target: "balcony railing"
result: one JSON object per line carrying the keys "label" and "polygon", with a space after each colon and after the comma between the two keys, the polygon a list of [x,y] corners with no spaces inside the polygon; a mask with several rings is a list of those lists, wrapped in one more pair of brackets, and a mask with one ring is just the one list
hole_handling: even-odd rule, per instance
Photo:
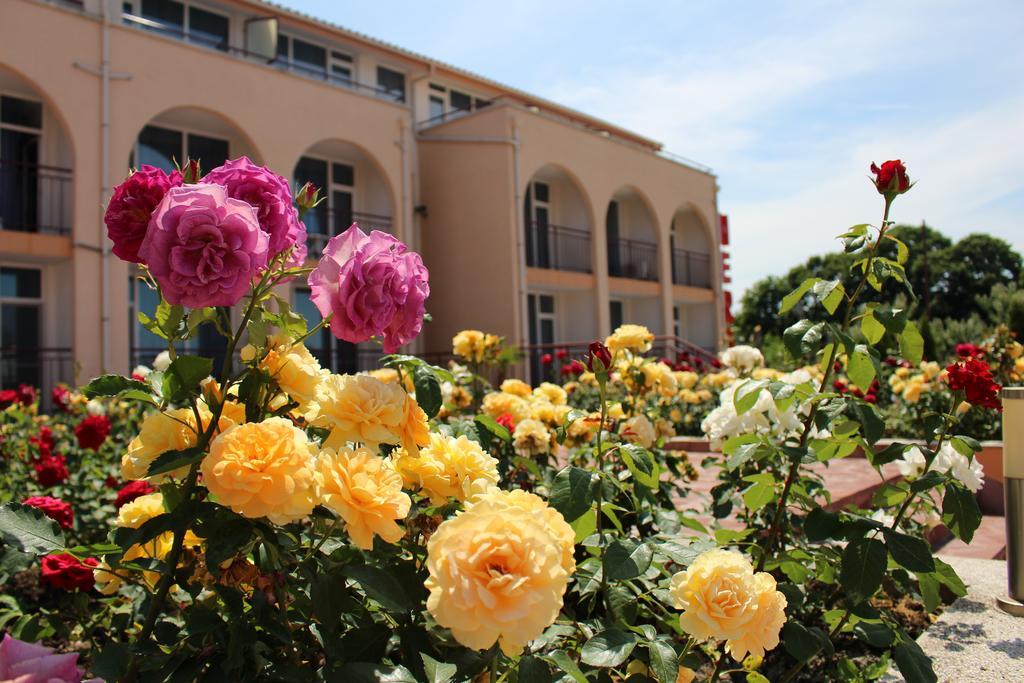
{"label": "balcony railing", "polygon": [[[534,384],[544,381],[565,381],[562,368],[567,368],[573,360],[584,360],[590,341],[576,341],[545,344],[526,345],[520,348],[520,352],[530,369],[531,378]],[[655,337],[651,350],[644,354],[649,357],[661,359],[680,369],[696,369],[702,371],[711,371],[717,361],[713,351],[699,346],[679,337],[659,335]],[[542,359],[549,354],[552,360],[546,364]],[[558,357],[560,353],[566,357],[560,360]]]}
{"label": "balcony railing", "polygon": [[637,240],[620,238],[608,240],[608,266],[609,276],[651,281],[658,281],[658,244]]}
{"label": "balcony railing", "polygon": [[424,120],[417,122],[417,128],[425,128],[456,119],[473,112],[487,107],[493,104],[494,100],[475,100],[469,109],[453,108]]}
{"label": "balcony railing", "polygon": [[392,232],[392,216],[363,212],[353,212],[318,208],[305,214],[304,220],[307,230],[307,246],[310,257],[314,258],[321,253],[330,238],[344,231],[353,223],[357,223],[363,231],[378,230],[385,232]]}
{"label": "balcony railing", "polygon": [[70,235],[71,227],[72,169],[20,161],[0,160],[0,230]]}
{"label": "balcony railing", "polygon": [[308,63],[279,56],[269,60],[265,54],[255,53],[229,43],[226,38],[217,35],[195,32],[186,32],[183,27],[176,24],[170,24],[125,12],[122,16],[123,22],[127,25],[219,51],[244,59],[272,65],[281,69],[306,77],[311,78],[394,102],[404,103],[406,93],[359,82],[350,77],[331,73],[327,66]]}
{"label": "balcony railing", "polygon": [[0,388],[6,389],[15,388],[21,384],[26,384],[41,389],[40,399],[43,404],[44,409],[48,409],[50,400],[50,390],[58,383],[74,384],[74,362],[71,348],[45,348],[7,347],[0,349]]}
{"label": "balcony railing", "polygon": [[591,257],[590,234],[587,230],[533,221],[527,228],[527,265],[531,267],[587,273],[592,272]]}
{"label": "balcony railing", "polygon": [[673,284],[705,288],[711,288],[711,264],[709,255],[674,248],[672,255],[672,280]]}

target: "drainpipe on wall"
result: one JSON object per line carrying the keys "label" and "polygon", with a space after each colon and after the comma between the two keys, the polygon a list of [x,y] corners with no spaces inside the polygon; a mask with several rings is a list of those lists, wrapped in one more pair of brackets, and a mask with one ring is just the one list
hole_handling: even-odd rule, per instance
{"label": "drainpipe on wall", "polygon": [[104,0],[100,3],[101,11],[101,60],[100,71],[101,93],[101,158],[100,179],[101,183],[100,200],[101,218],[100,222],[101,262],[101,365],[104,372],[110,369],[110,245],[104,234],[102,216],[109,196],[110,132],[110,46],[109,25],[110,21],[109,0]]}
{"label": "drainpipe on wall", "polygon": [[[520,174],[520,137],[517,123],[513,120],[512,134],[514,198],[516,249],[518,261],[518,288],[519,310],[518,318],[520,327],[521,345],[524,346],[530,343],[529,335],[527,277],[525,234],[525,219],[523,215],[523,199],[521,195]],[[529,373],[529,363],[524,370]]]}

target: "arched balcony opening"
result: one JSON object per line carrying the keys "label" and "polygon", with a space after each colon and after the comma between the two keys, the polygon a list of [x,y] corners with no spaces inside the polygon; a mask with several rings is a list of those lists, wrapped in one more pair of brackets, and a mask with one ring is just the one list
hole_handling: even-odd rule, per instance
{"label": "arched balcony opening", "polygon": [[[63,120],[44,93],[28,79],[0,65],[0,244],[0,284],[0,387],[11,388],[23,383],[42,388],[74,380],[74,365],[71,352],[73,301],[67,294],[73,275],[70,259],[52,254],[65,253],[74,227],[73,147]],[[49,392],[43,391],[44,407],[49,404]]]}
{"label": "arched balcony opening", "polygon": [[531,178],[524,197],[524,227],[526,238],[526,261],[528,267],[584,273],[593,273],[591,223],[586,200],[578,182],[563,169],[553,165],[547,165],[538,170]]}
{"label": "arched balcony opening", "polygon": [[670,233],[672,273],[672,284],[703,288],[711,288],[713,270],[711,260],[713,245],[705,225],[698,214],[690,207],[682,207],[674,214]]}
{"label": "arched balcony opening", "polygon": [[657,281],[659,277],[658,233],[655,219],[643,197],[634,188],[624,188],[615,193],[606,210],[606,232],[609,276],[640,280]]}

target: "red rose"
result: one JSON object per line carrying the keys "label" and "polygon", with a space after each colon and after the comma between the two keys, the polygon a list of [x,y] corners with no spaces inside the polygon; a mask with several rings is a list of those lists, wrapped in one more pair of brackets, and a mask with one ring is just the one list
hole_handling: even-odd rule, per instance
{"label": "red rose", "polygon": [[73,590],[90,591],[94,586],[95,582],[92,568],[98,566],[98,561],[94,558],[89,557],[82,561],[67,553],[45,555],[41,561],[42,584],[66,590]]}
{"label": "red rose", "polygon": [[877,403],[877,397],[874,393],[870,393],[866,395],[865,394],[864,399],[865,401],[873,404]]}
{"label": "red rose", "polygon": [[33,464],[36,474],[38,483],[42,486],[47,487],[56,485],[66,480],[69,475],[66,465],[66,461],[63,455],[55,455],[45,454],[35,460]]}
{"label": "red rose", "polygon": [[118,509],[124,505],[142,496],[155,492],[157,490],[144,480],[137,480],[129,483],[119,490],[115,500],[115,505]]}
{"label": "red rose", "polygon": [[108,418],[104,415],[90,415],[81,421],[75,428],[75,433],[80,447],[91,449],[95,451],[100,447],[107,437],[111,429],[111,424]]}
{"label": "red rose", "polygon": [[[720,360],[716,358],[711,360],[711,364],[714,369],[719,369],[723,366]],[[698,365],[702,364],[699,358],[697,360]]]}
{"label": "red rose", "polygon": [[879,193],[891,197],[901,194],[909,190],[911,184],[904,165],[901,160],[891,160],[885,162],[879,167],[872,162],[870,169],[875,175],[874,183]]}
{"label": "red rose", "polygon": [[994,381],[989,367],[985,362],[975,359],[969,359],[949,365],[946,369],[948,374],[947,381],[952,391],[963,391],[967,402],[976,406],[1002,411],[1002,407],[999,397],[1001,386]]}
{"label": "red rose", "polygon": [[5,409],[17,402],[18,402],[19,398],[17,391],[9,389],[0,391],[0,410]]}
{"label": "red rose", "polygon": [[504,413],[497,417],[495,421],[507,429],[511,432],[515,429],[515,422],[514,417],[508,413]]}
{"label": "red rose", "polygon": [[587,368],[578,360],[572,360],[572,361],[562,366],[561,370],[561,374],[567,376],[580,374]]}
{"label": "red rose", "polygon": [[45,425],[40,427],[39,434],[29,437],[29,442],[37,447],[40,456],[50,456],[55,445],[55,440],[51,428]]}
{"label": "red rose", "polygon": [[595,373],[608,370],[611,367],[612,355],[608,347],[603,343],[599,341],[594,341],[589,344],[588,351],[586,358],[586,366],[588,370]]}
{"label": "red rose", "polygon": [[550,352],[542,355],[540,360],[543,365],[549,365],[553,362],[553,358]]}
{"label": "red rose", "polygon": [[112,475],[108,475],[104,481],[104,485],[106,488],[115,489],[119,487],[119,482],[117,478]]}
{"label": "red rose", "polygon": [[984,350],[983,348],[970,343],[961,343],[956,345],[955,350],[956,354],[961,358],[967,358],[980,357],[984,355]]}
{"label": "red rose", "polygon": [[63,412],[69,412],[70,408],[70,391],[66,385],[60,384],[54,386],[51,393],[51,398],[54,405]]}
{"label": "red rose", "polygon": [[68,503],[56,498],[48,496],[34,496],[22,500],[23,504],[37,508],[60,525],[63,529],[70,529],[73,527],[74,515],[72,508]]}
{"label": "red rose", "polygon": [[565,349],[560,349],[556,351],[556,357],[560,360],[564,361],[568,356],[568,351]]}
{"label": "red rose", "polygon": [[37,394],[35,387],[27,384],[20,384],[17,391],[18,395],[18,399],[24,406],[30,406],[36,402]]}

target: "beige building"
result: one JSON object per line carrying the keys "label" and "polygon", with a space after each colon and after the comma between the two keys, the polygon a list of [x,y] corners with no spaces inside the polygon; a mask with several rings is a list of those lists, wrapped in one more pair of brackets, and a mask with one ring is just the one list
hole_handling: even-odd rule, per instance
{"label": "beige building", "polygon": [[[360,34],[256,0],[0,0],[0,385],[70,381],[149,362],[161,346],[134,318],[137,310],[152,310],[153,294],[135,280],[134,268],[111,255],[101,218],[106,200],[132,164],[171,167],[174,158],[199,157],[205,170],[243,154],[299,182],[311,181],[324,188],[328,201],[306,219],[314,258],[329,237],[353,222],[391,232],[422,253],[431,274],[430,323],[410,351],[445,353],[455,332],[468,326],[495,332],[539,355],[550,344],[581,343],[606,334],[620,322],[640,322],[664,336],[666,353],[693,346],[715,349],[724,330],[717,181],[707,168],[668,156],[658,143],[583,114]],[[377,351],[338,343],[326,334],[309,343],[337,371],[371,364]],[[302,286],[292,286],[295,305],[310,317],[317,317]],[[217,347],[218,340],[204,338],[195,345]]]}

